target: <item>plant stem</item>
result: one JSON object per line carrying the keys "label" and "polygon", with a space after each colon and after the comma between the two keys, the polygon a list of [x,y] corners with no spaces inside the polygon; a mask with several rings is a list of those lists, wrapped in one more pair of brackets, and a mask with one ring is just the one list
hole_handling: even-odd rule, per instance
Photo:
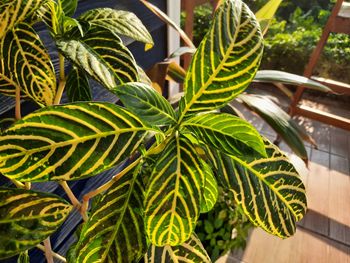
{"label": "plant stem", "polygon": [[66,181],[61,181],[59,183],[66,193],[72,204],[81,214],[85,222],[87,220],[86,213],[82,213],[81,211],[82,209],[82,205],[76,197],[70,188]]}
{"label": "plant stem", "polygon": [[61,101],[62,96],[66,83],[65,73],[64,62],[65,60],[63,55],[61,54],[59,54],[59,68],[60,72],[59,79],[59,84],[55,99],[54,100],[54,104],[56,105],[60,104],[60,99]]}
{"label": "plant stem", "polygon": [[48,238],[44,240],[44,244],[45,256],[48,263],[54,263],[53,258],[53,251],[52,253],[50,238]]}
{"label": "plant stem", "polygon": [[11,179],[11,182],[18,188],[25,189],[26,187],[24,183],[23,185],[23,183],[18,181],[14,179]]}
{"label": "plant stem", "polygon": [[[55,258],[60,260],[65,263],[67,262],[66,258],[65,258],[62,256],[52,251],[52,256]],[[36,247],[44,252],[45,252],[45,247],[43,245],[39,244],[36,246]]]}
{"label": "plant stem", "polygon": [[24,187],[25,185],[25,189],[30,190],[31,188],[31,183],[29,182],[25,182]]}
{"label": "plant stem", "polygon": [[109,189],[110,187],[127,173],[140,163],[141,159],[141,157],[140,157],[119,173],[113,177],[110,181],[96,189],[95,190],[88,193],[83,196],[83,201],[82,205],[81,212],[82,213],[86,214],[89,204],[89,200],[94,197]]}
{"label": "plant stem", "polygon": [[17,84],[16,86],[15,93],[15,116],[16,120],[20,120],[21,118],[21,101],[20,92],[20,88]]}

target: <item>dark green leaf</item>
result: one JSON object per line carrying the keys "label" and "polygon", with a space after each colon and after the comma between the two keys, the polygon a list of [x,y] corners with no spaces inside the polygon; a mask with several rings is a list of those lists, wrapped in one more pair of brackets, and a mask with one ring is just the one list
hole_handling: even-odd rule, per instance
{"label": "dark green leaf", "polygon": [[124,35],[147,44],[146,49],[151,48],[154,44],[151,36],[143,24],[141,20],[138,19],[136,15],[130,12],[121,10],[116,10],[109,8],[100,8],[96,9],[93,9],[86,12],[78,18],[82,21],[88,22],[92,25],[103,27],[107,29],[116,34]]}
{"label": "dark green leaf", "polygon": [[[64,55],[93,78],[98,81],[108,89],[112,89],[118,85],[128,82],[133,82],[138,81],[138,72],[136,63],[131,53],[122,43],[119,37],[108,30],[101,27],[93,26],[85,33],[83,38],[66,40],[62,39],[56,41],[57,47],[62,51]],[[79,31],[76,33],[78,38],[80,34]]]}
{"label": "dark green leaf", "polygon": [[57,196],[50,194],[20,189],[0,188],[0,259],[10,257],[34,247],[45,239],[58,229],[58,228],[64,221],[73,207],[63,199]]}
{"label": "dark green leaf", "polygon": [[239,97],[243,102],[246,105],[255,112],[262,118],[276,131],[298,156],[304,160],[308,159],[307,153],[304,144],[300,135],[300,128],[298,128],[298,124],[284,111],[272,101],[266,97],[254,95],[250,95],[240,95]]}
{"label": "dark green leaf", "polygon": [[116,93],[125,106],[132,112],[138,116],[145,121],[153,125],[161,125],[172,124],[176,123],[175,112],[168,101],[160,94],[151,87],[145,84],[141,83],[128,83],[123,85],[122,85],[113,90],[114,93]]}
{"label": "dark green leaf", "polygon": [[59,1],[61,5],[65,15],[68,16],[72,16],[75,12],[78,4],[78,0],[57,0]]}
{"label": "dark green leaf", "polygon": [[87,77],[83,71],[76,67],[73,67],[67,78],[66,86],[65,86],[67,94],[67,96],[70,102],[83,101],[91,101],[92,99],[91,89],[90,86],[89,81]]}

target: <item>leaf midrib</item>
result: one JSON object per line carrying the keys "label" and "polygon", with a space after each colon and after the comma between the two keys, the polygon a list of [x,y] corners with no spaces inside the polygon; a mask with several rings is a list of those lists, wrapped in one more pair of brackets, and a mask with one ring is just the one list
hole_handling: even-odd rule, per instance
{"label": "leaf midrib", "polygon": [[[34,153],[49,150],[55,148],[59,148],[71,145],[77,144],[91,140],[105,137],[115,135],[131,132],[145,131],[149,131],[153,130],[153,131],[158,133],[159,131],[154,130],[150,128],[143,127],[141,128],[135,128],[123,129],[123,131],[117,131],[105,132],[92,135],[88,136],[81,137],[77,139],[73,139],[41,147],[30,150],[23,151],[23,152],[10,155],[5,155],[7,156],[3,158],[2,159],[0,154],[0,160],[3,161],[13,158],[19,157],[20,156],[29,154],[30,155]],[[17,139],[20,139],[21,135],[13,135],[20,137]]]}

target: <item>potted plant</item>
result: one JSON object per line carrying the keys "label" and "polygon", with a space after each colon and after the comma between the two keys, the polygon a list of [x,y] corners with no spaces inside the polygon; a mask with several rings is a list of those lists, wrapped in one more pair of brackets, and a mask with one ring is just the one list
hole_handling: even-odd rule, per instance
{"label": "potted plant", "polygon": [[[67,262],[136,262],[141,259],[158,262],[186,260],[193,262],[211,262],[194,231],[199,215],[212,209],[218,197],[218,185],[231,193],[234,202],[253,223],[272,234],[285,238],[294,234],[296,221],[302,218],[306,210],[305,188],[295,168],[278,148],[260,135],[247,121],[228,113],[217,112],[248,87],[257,72],[263,51],[262,35],[254,15],[241,0],[224,0],[218,8],[211,28],[196,51],[185,79],[185,92],[177,109],[173,109],[168,101],[153,89],[118,36],[122,34],[144,42],[148,48],[153,42],[139,20],[131,13],[109,9],[91,10],[76,19],[70,18],[72,1],[8,1],[0,8],[1,42],[2,63],[1,76],[1,92],[17,97],[17,121],[0,134],[0,173],[12,181],[18,188],[0,188],[0,259],[21,253],[26,258],[26,251],[45,241],[46,256],[50,260],[49,237],[62,223],[73,209],[78,209],[84,221],[78,233],[79,237],[67,257]],[[123,106],[100,102],[87,101],[58,105],[65,88],[68,94],[88,94],[87,78],[92,78],[120,98]],[[124,162],[124,168],[104,185],[85,195],[83,200],[77,200],[68,187],[67,181],[91,177]],[[38,18],[46,22],[59,52],[60,66],[58,86],[50,59],[30,23]],[[58,196],[30,190],[30,182],[55,181],[63,187],[70,198],[70,203]],[[20,119],[19,99],[26,96],[38,103],[42,108]],[[66,77],[63,66],[66,58],[74,64],[72,71]]]}

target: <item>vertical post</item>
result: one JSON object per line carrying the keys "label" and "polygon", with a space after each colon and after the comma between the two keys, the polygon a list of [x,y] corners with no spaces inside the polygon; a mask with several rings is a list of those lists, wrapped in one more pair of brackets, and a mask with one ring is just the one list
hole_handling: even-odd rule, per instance
{"label": "vertical post", "polygon": [[[181,0],[167,0],[167,14],[176,24],[180,25],[181,4]],[[169,26],[168,27],[168,33],[167,38],[168,44],[167,49],[168,55],[169,55],[175,51],[180,47],[180,39],[179,35],[174,29]],[[169,83],[169,97],[171,97],[179,92],[179,85],[175,83]],[[175,58],[175,62],[180,63],[179,58]],[[188,2],[192,2],[193,1],[185,0]]]}

